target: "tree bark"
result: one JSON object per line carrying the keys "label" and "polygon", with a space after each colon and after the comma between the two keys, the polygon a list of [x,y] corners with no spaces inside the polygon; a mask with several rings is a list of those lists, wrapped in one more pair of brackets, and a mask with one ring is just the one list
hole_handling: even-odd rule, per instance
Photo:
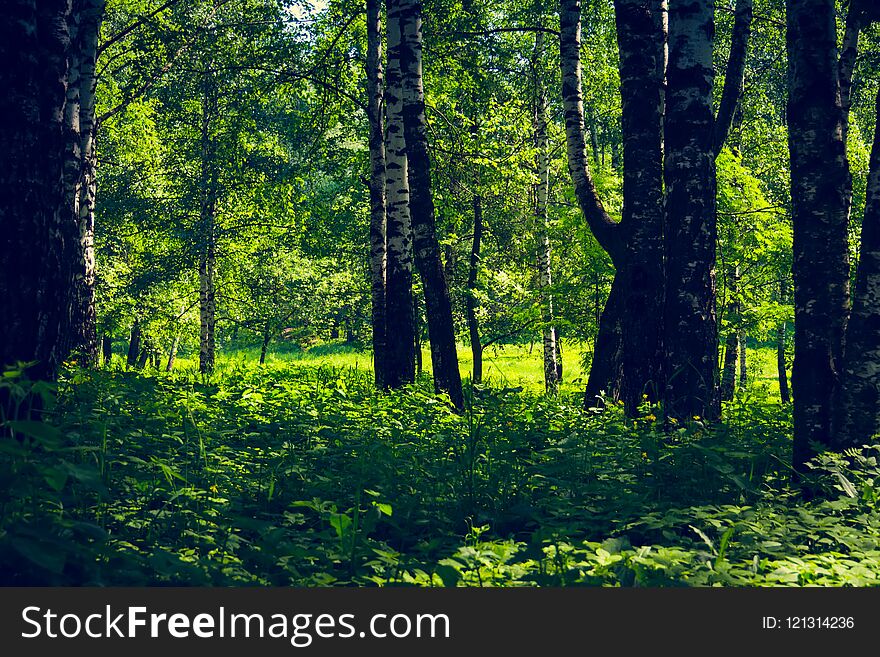
{"label": "tree bark", "polygon": [[387,6],[387,81],[385,94],[387,119],[386,166],[387,221],[386,236],[386,352],[385,385],[390,388],[396,388],[415,381],[415,328],[413,312],[414,304],[412,279],[413,275],[413,250],[410,203],[409,170],[403,120],[403,94],[400,55],[401,57],[400,4],[389,0]]}
{"label": "tree bark", "polygon": [[790,403],[790,397],[787,374],[785,353],[786,345],[786,334],[787,330],[786,323],[782,322],[777,333],[777,368],[781,403],[786,404]]}
{"label": "tree bark", "polygon": [[483,229],[483,222],[481,197],[475,194],[473,201],[474,229],[468,271],[466,303],[466,314],[473,361],[472,376],[472,382],[478,384],[482,382],[483,369],[482,354],[482,346],[479,331],[479,326],[476,314],[477,301],[476,294]]}
{"label": "tree bark", "polygon": [[608,298],[601,315],[594,344],[593,357],[586,387],[584,403],[586,408],[596,407],[599,396],[615,401],[620,400],[620,383],[623,377],[622,370],[622,315],[625,307],[627,291],[624,286],[622,277],[615,275]]}
{"label": "tree bark", "polygon": [[712,108],[714,7],[710,0],[672,0],[669,11],[669,59],[667,73],[664,174],[666,189],[666,287],[664,321],[665,374],[664,410],[667,417],[688,420],[696,416],[713,421],[720,416],[718,381],[718,338],[715,303],[715,256],[717,227],[715,209],[715,158],[713,146],[714,117]]}
{"label": "tree bark", "polygon": [[102,337],[102,351],[103,361],[104,365],[109,365],[112,360],[112,339],[110,335],[105,333]]}
{"label": "tree bark", "polygon": [[620,240],[617,234],[619,226],[607,213],[598,196],[590,173],[586,155],[583,99],[581,85],[582,74],[580,56],[581,34],[581,15],[580,0],[561,0],[560,13],[560,63],[562,75],[562,89],[566,137],[566,149],[568,165],[578,204],[596,240],[611,256],[613,260],[620,251]]}
{"label": "tree bark", "polygon": [[713,131],[713,150],[716,158],[719,155],[726,141],[738,107],[743,88],[746,59],[753,15],[753,0],[737,0],[734,25],[731,41],[731,47],[726,65],[724,84]]}
{"label": "tree bark", "polygon": [[744,390],[747,385],[747,377],[748,373],[747,366],[747,335],[744,329],[740,329],[737,334],[739,346],[739,377],[738,388]]}
{"label": "tree bark", "polygon": [[141,350],[141,329],[139,320],[135,320],[132,326],[127,354],[126,364],[130,368],[136,365],[138,356]]}
{"label": "tree bark", "polygon": [[204,71],[201,120],[200,124],[201,140],[200,223],[201,252],[199,256],[199,300],[200,334],[199,369],[200,373],[207,374],[213,371],[215,360],[215,328],[216,306],[214,281],[216,264],[216,229],[217,177],[215,157],[215,145],[212,133],[212,123],[217,114],[217,98],[211,71]]}
{"label": "tree bark", "polygon": [[169,350],[168,357],[165,368],[165,372],[172,372],[175,362],[179,344],[179,335],[175,335],[172,342],[171,346]]}
{"label": "tree bark", "polygon": [[151,337],[147,336],[142,341],[142,347],[136,362],[136,369],[143,370],[152,354],[153,349]]}
{"label": "tree bark", "polygon": [[553,310],[553,296],[548,290],[552,284],[551,247],[548,230],[549,226],[548,208],[549,186],[550,158],[548,135],[549,109],[546,91],[543,79],[543,71],[539,70],[539,59],[543,50],[543,33],[537,32],[533,67],[535,90],[535,116],[534,120],[537,182],[535,186],[535,222],[537,233],[537,258],[542,328],[543,356],[543,367],[546,393],[555,394],[558,390],[557,349]]}
{"label": "tree bark", "polygon": [[870,162],[865,209],[862,225],[860,252],[851,313],[847,325],[840,391],[835,412],[833,443],[837,448],[860,447],[880,432],[880,91],[875,102],[877,119]]}
{"label": "tree bark", "polygon": [[[571,177],[579,207],[598,243],[611,257],[616,267],[620,257],[619,225],[609,216],[597,194],[586,156],[584,107],[581,85],[582,75],[580,55],[581,37],[581,9],[579,0],[560,0],[560,61],[568,169]],[[595,406],[597,397],[602,393],[616,397],[619,383],[620,349],[620,317],[623,292],[616,276],[611,291],[600,319],[594,344],[593,357],[584,400],[586,408]]]}
{"label": "tree bark", "polygon": [[434,207],[431,191],[430,160],[428,150],[422,67],[421,0],[391,0],[391,4],[399,7],[398,18],[401,30],[400,60],[403,95],[403,122],[409,169],[410,199],[414,251],[425,294],[435,389],[448,393],[453,405],[458,409],[463,409],[463,395],[457,357],[454,327],[449,293],[444,274],[435,224]]}
{"label": "tree bark", "polygon": [[0,368],[20,362],[35,362],[28,372],[32,378],[53,379],[72,346],[70,335],[71,273],[69,245],[75,236],[75,220],[64,186],[64,167],[67,135],[64,112],[68,86],[69,24],[72,12],[70,0],[9,0],[0,14],[0,87],[0,112],[6,127],[0,133],[0,149],[5,159],[0,171],[0,261]]}
{"label": "tree bark", "polygon": [[620,315],[621,361],[620,397],[629,416],[636,416],[643,401],[658,402],[662,395],[664,270],[663,259],[663,130],[666,23],[665,1],[661,0],[616,0],[615,8],[620,66],[624,168],[623,177],[624,204],[620,228],[625,236],[625,247],[615,260],[616,275],[625,291]]}
{"label": "tree bark", "polygon": [[787,110],[791,172],[795,325],[795,349],[792,380],[794,432],[793,465],[799,472],[813,455],[812,442],[828,445],[831,434],[832,400],[836,393],[843,346],[843,334],[848,307],[849,263],[847,233],[847,193],[849,176],[839,100],[835,13],[835,2],[831,0],[786,0],[789,96]]}
{"label": "tree bark", "polygon": [[725,342],[725,348],[724,363],[721,380],[721,388],[720,392],[722,401],[729,401],[733,399],[736,386],[736,366],[739,353],[739,330],[738,330],[740,307],[738,296],[739,268],[728,268],[727,278],[728,282],[727,291],[729,298],[727,309],[727,317],[730,327]]}
{"label": "tree bark", "polygon": [[74,349],[81,355],[84,365],[93,366],[98,363],[98,343],[96,321],[95,292],[96,274],[94,242],[94,217],[97,186],[97,163],[96,140],[97,132],[96,109],[96,66],[99,35],[105,9],[106,0],[77,0],[82,8],[77,40],[79,52],[78,61],[79,166],[74,187],[75,198],[73,202],[77,216],[78,240],[73,243],[76,253],[73,279],[75,296],[71,314],[74,333]]}
{"label": "tree bark", "polygon": [[722,401],[729,401],[733,399],[736,384],[736,367],[738,355],[739,342],[736,330],[731,330],[728,334],[725,340],[725,347],[723,367],[722,372],[720,393]]}
{"label": "tree bark", "polygon": [[380,8],[379,0],[366,0],[367,42],[367,104],[369,124],[370,176],[369,184],[370,198],[370,252],[373,360],[375,385],[380,389],[385,387],[387,362],[386,349],[386,200],[385,193],[386,177],[384,120],[383,103],[383,81]]}
{"label": "tree bark", "polygon": [[271,340],[271,323],[267,320],[266,324],[265,324],[262,338],[261,351],[260,355],[259,364],[261,365],[265,364],[266,356],[267,356],[268,346]]}

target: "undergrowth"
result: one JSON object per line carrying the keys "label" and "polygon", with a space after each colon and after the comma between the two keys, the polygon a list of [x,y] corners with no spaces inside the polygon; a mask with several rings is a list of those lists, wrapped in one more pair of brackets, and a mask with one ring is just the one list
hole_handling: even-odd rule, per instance
{"label": "undergrowth", "polygon": [[[0,480],[5,490],[0,521],[0,554],[3,584],[101,585],[518,586],[871,585],[880,577],[877,445],[842,456],[823,455],[814,462],[815,483],[826,493],[805,501],[789,483],[790,411],[759,389],[741,394],[725,408],[725,422],[713,427],[698,421],[666,431],[648,404],[638,420],[626,419],[615,405],[602,412],[583,410],[581,395],[550,397],[514,389],[469,387],[466,413],[456,415],[425,379],[404,390],[378,394],[365,370],[277,363],[261,367],[239,363],[208,379],[188,373],[159,374],[70,370],[53,393],[11,371],[0,382],[7,403],[0,436]],[[42,397],[43,423],[16,405]]]}

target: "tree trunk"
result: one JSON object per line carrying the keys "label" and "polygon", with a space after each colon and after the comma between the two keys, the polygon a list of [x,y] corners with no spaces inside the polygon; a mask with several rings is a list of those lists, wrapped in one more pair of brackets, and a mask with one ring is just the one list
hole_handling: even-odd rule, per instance
{"label": "tree trunk", "polygon": [[563,361],[561,337],[560,337],[558,328],[554,326],[554,338],[556,349],[556,374],[557,382],[560,383],[563,381]]}
{"label": "tree trunk", "polygon": [[[597,241],[617,265],[621,251],[617,225],[606,212],[597,194],[589,169],[586,154],[580,56],[581,34],[581,13],[579,0],[561,0],[560,13],[560,62],[566,137],[566,151],[569,170],[579,207]],[[601,316],[594,345],[593,358],[584,401],[586,407],[593,407],[600,392],[616,397],[616,388],[619,383],[620,319],[625,292],[615,275],[610,295]]]}
{"label": "tree trunk", "polygon": [[422,6],[420,0],[392,0],[391,5],[399,7],[398,18],[402,35],[400,51],[404,129],[409,169],[410,199],[414,251],[425,294],[435,389],[448,393],[453,404],[458,409],[463,408],[463,396],[456,349],[455,335],[450,298],[443,270],[436,230],[432,195],[422,72],[422,42],[421,19]]}
{"label": "tree trunk", "polygon": [[622,278],[615,276],[612,282],[611,290],[600,318],[597,335],[594,344],[593,356],[586,389],[584,402],[587,409],[597,406],[597,398],[601,396],[617,401],[620,397],[620,383],[622,379],[622,315],[627,292],[623,285]]}
{"label": "tree trunk", "polygon": [[740,329],[737,334],[739,346],[739,377],[738,388],[743,391],[747,385],[747,335],[744,329]]}
{"label": "tree trunk", "polygon": [[636,416],[642,401],[659,402],[662,391],[662,351],[664,280],[663,257],[663,128],[666,12],[663,0],[616,0],[615,5],[620,63],[624,170],[623,175],[624,205],[620,227],[625,237],[625,247],[615,260],[616,275],[625,291],[620,316],[620,397],[629,416]]}
{"label": "tree trunk", "polygon": [[611,255],[612,261],[619,252],[620,239],[618,235],[618,226],[605,210],[598,196],[590,173],[586,156],[583,99],[581,87],[581,70],[580,51],[581,39],[580,0],[561,0],[560,17],[560,60],[566,136],[566,149],[568,165],[578,204],[594,236],[602,248]]}
{"label": "tree trunk", "polygon": [[543,364],[545,387],[546,393],[555,394],[558,390],[556,333],[553,324],[553,296],[547,289],[552,285],[551,255],[551,246],[548,231],[549,222],[548,208],[550,157],[548,138],[548,104],[543,79],[543,71],[539,71],[539,59],[543,50],[543,32],[538,32],[536,36],[535,59],[533,66],[535,90],[535,115],[534,119],[537,183],[535,187],[535,220],[538,239],[537,258],[543,342]]}
{"label": "tree trunk", "polygon": [[740,272],[738,267],[730,267],[727,272],[727,293],[728,297],[727,312],[727,318],[730,328],[725,341],[725,348],[724,363],[721,380],[720,396],[722,401],[729,401],[733,399],[736,386],[736,365],[740,352],[739,325],[741,321],[740,316],[740,306],[738,294]]}
{"label": "tree trunk", "polygon": [[713,130],[713,150],[716,158],[721,151],[726,141],[737,110],[742,106],[739,101],[743,89],[746,58],[750,36],[753,17],[753,0],[737,0],[734,25],[731,41],[731,48],[728,57],[722,94]]}
{"label": "tree trunk", "polygon": [[78,28],[78,80],[79,144],[80,164],[75,183],[73,202],[77,216],[78,240],[73,242],[73,247],[77,249],[73,277],[75,294],[71,315],[76,349],[86,366],[95,366],[98,361],[98,344],[96,322],[95,291],[96,274],[94,244],[94,216],[97,187],[96,171],[97,167],[96,137],[98,128],[96,118],[96,68],[98,41],[105,8],[106,0],[81,0],[82,14]]}
{"label": "tree trunk", "polygon": [[386,300],[385,296],[386,260],[386,209],[385,184],[386,177],[384,120],[383,103],[383,82],[380,5],[378,0],[366,0],[367,42],[367,81],[370,163],[370,253],[373,357],[375,384],[380,389],[385,387],[387,362],[386,349]]}
{"label": "tree trunk", "polygon": [[136,366],[138,356],[141,350],[141,330],[139,321],[135,320],[131,330],[128,350],[127,353],[126,363],[129,368]]}
{"label": "tree trunk", "polygon": [[421,316],[418,303],[418,296],[413,294],[413,321],[414,345],[416,365],[416,373],[420,375],[423,370],[423,363],[421,334]]}
{"label": "tree trunk", "polygon": [[271,325],[269,321],[267,321],[264,328],[259,363],[262,366],[265,362],[266,358],[269,344],[271,340]]}
{"label": "tree trunk", "polygon": [[838,448],[858,447],[869,442],[872,437],[880,433],[880,92],[878,92],[876,110],[877,119],[871,156],[865,208],[862,226],[860,253],[851,312],[846,329],[845,349],[841,371],[841,390],[835,413],[833,444]]}
{"label": "tree trunk", "polygon": [[400,56],[401,52],[400,10],[399,3],[389,0],[387,6],[387,81],[385,98],[387,115],[386,172],[387,213],[386,244],[386,352],[385,385],[393,389],[413,382],[415,378],[414,298],[412,289],[413,255],[408,164],[403,118],[403,94]]}
{"label": "tree trunk", "polygon": [[839,99],[835,15],[835,2],[831,0],[786,0],[789,96],[787,111],[791,173],[795,326],[794,360],[792,378],[794,432],[793,465],[799,471],[813,455],[812,442],[828,445],[831,432],[832,402],[837,387],[848,301],[849,267],[847,232],[847,196],[849,168],[846,156]]}
{"label": "tree trunk", "polygon": [[665,382],[664,409],[667,418],[687,420],[697,416],[712,421],[720,416],[718,381],[718,338],[715,303],[715,256],[717,227],[715,209],[716,182],[713,143],[714,117],[712,108],[714,7],[710,0],[671,0],[669,12],[669,59],[667,73],[664,174],[666,190],[666,289],[664,313]]}
{"label": "tree trunk", "polygon": [[733,399],[736,384],[736,364],[737,362],[739,341],[736,330],[730,330],[725,341],[725,349],[720,392],[722,401],[729,401]]}
{"label": "tree trunk", "polygon": [[214,369],[215,357],[215,322],[216,310],[214,278],[216,265],[215,260],[217,176],[215,158],[215,146],[212,133],[212,122],[217,113],[217,97],[210,71],[204,71],[201,122],[201,176],[200,227],[202,252],[199,261],[199,299],[200,333],[199,370],[203,374],[210,373]]}
{"label": "tree trunk", "polygon": [[786,343],[786,333],[787,329],[785,321],[781,323],[777,333],[777,368],[781,403],[786,404],[790,403],[790,397],[787,374],[785,353]]}
{"label": "tree trunk", "polygon": [[105,332],[102,337],[102,351],[103,361],[104,365],[109,365],[112,360],[112,339],[110,335]]}
{"label": "tree trunk", "polygon": [[9,0],[0,14],[0,86],[0,113],[6,126],[0,133],[0,150],[3,154],[3,165],[0,169],[0,259],[4,271],[0,279],[0,367],[34,361],[29,373],[32,378],[52,379],[71,349],[69,310],[72,301],[69,244],[75,236],[75,216],[65,194],[64,167],[66,147],[65,108],[68,73],[70,3],[65,0]]}
{"label": "tree trunk", "polygon": [[166,372],[171,372],[173,369],[179,344],[179,336],[175,334],[169,351],[165,369]]}
{"label": "tree trunk", "polygon": [[479,326],[476,315],[477,302],[476,297],[477,282],[480,258],[481,242],[483,231],[483,223],[481,198],[478,194],[473,197],[473,206],[474,224],[472,246],[470,255],[467,284],[466,307],[467,321],[473,360],[472,382],[478,384],[482,382],[483,367],[482,356],[482,346],[479,333]]}
{"label": "tree trunk", "polygon": [[142,341],[142,346],[136,364],[136,368],[140,370],[144,369],[153,351],[152,340],[147,335]]}

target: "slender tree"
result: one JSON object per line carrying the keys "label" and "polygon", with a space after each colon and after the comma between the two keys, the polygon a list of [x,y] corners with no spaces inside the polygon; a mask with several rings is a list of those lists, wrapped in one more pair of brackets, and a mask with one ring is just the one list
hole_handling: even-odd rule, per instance
{"label": "slender tree", "polygon": [[829,444],[831,433],[832,401],[836,393],[842,356],[844,328],[848,309],[849,261],[847,236],[849,172],[843,135],[834,0],[787,0],[788,99],[787,114],[789,137],[793,239],[794,243],[793,266],[795,319],[794,360],[792,378],[794,432],[793,465],[799,470],[813,454],[812,443]]}
{"label": "slender tree", "polygon": [[413,241],[411,219],[409,169],[403,117],[403,81],[401,69],[401,42],[400,3],[388,0],[386,13],[387,49],[386,109],[387,115],[386,160],[386,272],[385,276],[386,348],[385,386],[394,388],[415,381],[415,331],[413,287]]}
{"label": "slender tree", "polygon": [[74,349],[80,356],[84,365],[96,365],[98,361],[98,341],[96,321],[95,294],[96,269],[95,264],[94,239],[95,202],[97,187],[97,154],[96,145],[97,127],[96,104],[98,41],[107,0],[75,0],[81,7],[75,42],[77,56],[70,61],[76,69],[76,81],[71,80],[68,97],[76,97],[75,106],[71,108],[78,126],[75,145],[69,152],[75,159],[67,165],[70,178],[68,189],[72,196],[69,200],[75,211],[79,238],[70,245],[74,249],[73,263],[74,295],[71,316],[73,331]]}
{"label": "slender tree", "polygon": [[380,0],[366,0],[367,42],[367,104],[369,124],[370,174],[369,184],[370,196],[370,257],[374,374],[376,387],[385,387],[387,378],[386,369],[388,364],[386,350],[386,178],[381,30]]}
{"label": "slender tree", "polygon": [[870,162],[865,211],[863,216],[859,260],[853,296],[852,309],[846,328],[845,345],[841,370],[840,396],[836,401],[833,444],[837,447],[859,447],[880,433],[880,92],[876,102],[876,124]]}
{"label": "slender tree", "polygon": [[482,346],[476,312],[477,304],[476,292],[483,232],[483,221],[482,200],[480,194],[475,194],[472,201],[474,224],[468,270],[466,302],[466,317],[473,360],[472,377],[472,383],[481,383],[483,371]]}
{"label": "slender tree", "polygon": [[199,221],[198,233],[199,281],[199,306],[200,328],[199,371],[204,374],[209,373],[214,369],[215,353],[216,296],[215,283],[217,226],[216,221],[218,186],[216,163],[216,145],[213,133],[215,120],[218,112],[217,92],[209,62],[202,74],[201,93],[200,142]]}
{"label": "slender tree", "polygon": [[534,192],[537,239],[537,260],[540,295],[545,389],[548,393],[555,393],[558,389],[558,354],[553,311],[553,295],[547,289],[552,285],[551,246],[548,229],[549,225],[548,207],[550,179],[550,155],[548,134],[549,114],[549,107],[543,73],[539,66],[543,52],[544,32],[536,32],[535,51],[533,62],[533,73],[535,90],[534,123],[537,181]]}
{"label": "slender tree", "polygon": [[422,4],[420,0],[392,0],[391,4],[397,6],[401,35],[400,61],[403,95],[402,112],[409,170],[410,200],[414,252],[425,294],[435,388],[448,393],[454,406],[459,409],[463,407],[463,397],[449,293],[444,274],[436,232],[430,170],[422,68],[422,37],[421,22]]}

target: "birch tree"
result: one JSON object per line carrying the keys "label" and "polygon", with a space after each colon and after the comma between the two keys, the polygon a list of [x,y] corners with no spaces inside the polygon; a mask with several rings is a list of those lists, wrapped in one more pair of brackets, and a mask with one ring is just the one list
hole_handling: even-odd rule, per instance
{"label": "birch tree", "polygon": [[385,385],[394,388],[415,381],[415,327],[413,289],[413,241],[410,206],[410,188],[408,155],[403,116],[404,101],[403,79],[401,67],[401,4],[390,0],[387,4],[387,72],[386,105],[387,118],[386,165],[387,220],[386,229],[386,352]]}
{"label": "birch tree", "polygon": [[849,176],[840,103],[835,4],[832,0],[786,0],[789,94],[787,110],[791,172],[792,221],[794,240],[793,267],[795,316],[794,360],[792,372],[794,434],[793,463],[799,469],[813,454],[811,443],[828,444],[831,436],[832,402],[838,383],[849,298],[848,210]]}
{"label": "birch tree", "polygon": [[463,397],[449,293],[444,273],[440,247],[437,239],[432,194],[422,67],[422,42],[421,19],[422,5],[420,0],[392,0],[391,6],[398,11],[394,20],[399,21],[401,36],[400,61],[403,96],[402,110],[410,190],[410,204],[413,233],[413,248],[425,295],[434,380],[437,390],[447,392],[454,406],[459,409],[463,407]]}
{"label": "birch tree", "polygon": [[366,0],[367,39],[367,103],[369,127],[370,173],[369,185],[370,193],[370,257],[374,375],[376,387],[383,388],[387,378],[386,331],[386,177],[382,55],[381,36],[381,17],[379,0]]}

